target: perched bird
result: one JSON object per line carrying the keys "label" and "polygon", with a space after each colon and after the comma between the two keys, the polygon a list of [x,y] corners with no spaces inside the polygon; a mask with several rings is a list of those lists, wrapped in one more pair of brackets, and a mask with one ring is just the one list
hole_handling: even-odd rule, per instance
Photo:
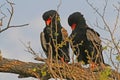
{"label": "perched bird", "polygon": [[43,19],[45,22],[46,26],[43,31],[43,32],[40,33],[40,36],[42,47],[47,57],[52,57],[53,60],[59,59],[57,60],[61,61],[68,62],[70,61],[69,52],[69,42],[65,40],[68,38],[68,34],[66,30],[61,26],[59,14],[58,15],[57,11],[53,10],[48,10],[50,11],[45,12],[42,17],[43,17]]}
{"label": "perched bird", "polygon": [[69,37],[71,41],[70,43],[73,51],[74,53],[77,57],[78,62],[84,62],[84,64],[88,64],[93,63],[98,64],[103,63],[104,65],[104,62],[102,52],[102,48],[101,41],[99,33],[98,33],[91,28],[87,26],[86,21],[83,15],[79,12],[76,12],[72,14],[68,17],[68,23],[70,27],[71,25],[72,32]]}

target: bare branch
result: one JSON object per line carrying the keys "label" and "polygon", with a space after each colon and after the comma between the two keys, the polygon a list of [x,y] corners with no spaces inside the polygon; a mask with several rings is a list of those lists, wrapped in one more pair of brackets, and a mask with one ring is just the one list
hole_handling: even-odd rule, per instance
{"label": "bare branch", "polygon": [[[106,20],[105,19],[104,14],[105,16],[105,11],[104,12],[103,10],[103,14],[100,13],[88,0],[86,0],[89,5],[92,9],[96,11],[96,12],[101,18],[107,29],[110,34],[110,35],[112,42],[114,45],[119,55],[120,53],[119,49],[114,38],[114,35],[110,28],[110,25],[108,25]],[[106,0],[106,4],[104,8],[104,10],[105,10],[106,10],[107,2],[107,0]]]}
{"label": "bare branch", "polygon": [[58,0],[60,1],[57,7],[57,12],[58,12],[60,7],[62,3],[62,0]]}
{"label": "bare branch", "polygon": [[115,63],[112,58],[112,49],[110,49],[110,59],[112,64],[115,69],[117,69],[117,66],[116,68]]}
{"label": "bare branch", "polygon": [[93,24],[98,28],[102,30],[107,31],[108,31],[105,26],[104,28],[103,28],[99,26],[99,23],[97,19],[96,20],[96,24]]}
{"label": "bare branch", "polygon": [[27,50],[24,51],[28,51],[26,52],[31,53],[35,58],[34,59],[38,61],[41,61],[46,62],[47,59],[46,59],[39,57],[38,53],[36,53],[33,49],[30,44],[30,42],[28,42],[28,45],[27,45],[21,41],[21,42],[25,47]]}
{"label": "bare branch", "polygon": [[10,14],[10,16],[7,26],[9,28],[11,22],[14,12],[13,4],[11,3],[7,0],[7,4],[8,2],[11,7],[11,10],[8,9],[8,10]]}
{"label": "bare branch", "polygon": [[94,11],[98,13],[97,14],[101,17],[103,17],[103,16],[98,10],[98,9],[93,6],[89,1],[90,0],[86,0],[86,1],[93,10],[96,10]]}
{"label": "bare branch", "polygon": [[108,48],[109,46],[110,52],[109,50],[110,55],[110,59],[112,64],[117,71],[118,71],[118,65],[115,65],[118,64],[119,64],[117,60],[117,63],[115,64],[115,59],[113,62],[112,55],[116,54],[115,55],[117,54],[119,57],[120,53],[120,50],[118,44],[119,41],[117,41],[114,35],[114,34],[118,27],[119,18],[120,12],[120,7],[117,7],[113,5],[116,11],[117,11],[117,15],[116,16],[115,14],[116,18],[114,26],[112,26],[113,29],[110,28],[112,27],[107,23],[107,19],[105,17],[106,10],[107,6],[108,0],[105,0],[105,3],[102,15],[96,8],[97,7],[95,7],[89,2],[87,1],[89,0],[86,0],[88,4],[98,15],[99,17],[100,15],[101,20],[102,18],[103,23],[105,26],[105,27],[109,33],[110,35],[110,39],[112,40],[108,40],[106,39],[109,44],[110,41],[110,45],[107,45]]}
{"label": "bare branch", "polygon": [[0,33],[1,33],[6,30],[10,28],[22,27],[29,25],[30,24],[25,24],[21,25],[11,26],[5,28],[1,30],[0,29]]}
{"label": "bare branch", "polygon": [[18,27],[22,27],[30,25],[28,24],[22,24],[22,25],[10,26],[8,27],[10,28],[15,27],[13,28]]}
{"label": "bare branch", "polygon": [[[6,27],[2,29],[0,29],[0,33],[1,33],[6,30],[10,28],[12,28],[15,27],[13,28],[20,27],[28,26],[28,24],[18,25],[14,26],[10,26],[10,22],[11,23],[14,12],[14,8],[13,5],[16,5],[14,3],[10,2],[7,0],[6,0],[9,5],[10,5],[11,9],[8,9],[7,7],[7,9],[10,14],[10,18],[9,16],[8,22]],[[5,13],[4,14],[1,10],[1,14],[3,14],[5,16],[1,18],[1,25],[2,23],[3,18],[7,17],[6,16]],[[3,6],[2,4],[1,7]]]}
{"label": "bare branch", "polygon": [[[4,16],[0,18],[0,26],[2,26],[3,22],[3,19],[7,16],[2,12],[1,8],[5,5],[5,3],[1,5],[0,8],[0,14],[2,14]],[[1,28],[0,29],[1,31]]]}
{"label": "bare branch", "polygon": [[114,33],[117,28],[118,22],[119,22],[120,10],[120,5],[118,9],[115,5],[113,5],[115,8],[117,12],[116,18],[113,31],[112,34],[114,34]]}
{"label": "bare branch", "polygon": [[103,16],[105,16],[106,8],[107,8],[108,0],[105,0],[105,4],[103,10]]}
{"label": "bare branch", "polygon": [[5,13],[3,13],[1,9],[5,4],[5,3],[1,5],[0,8],[0,12],[3,16],[0,20],[2,20],[6,17]]}

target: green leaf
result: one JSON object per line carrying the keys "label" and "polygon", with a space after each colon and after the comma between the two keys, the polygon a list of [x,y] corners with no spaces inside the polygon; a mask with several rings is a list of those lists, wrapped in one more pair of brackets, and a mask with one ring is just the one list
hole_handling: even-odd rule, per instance
{"label": "green leaf", "polygon": [[46,74],[46,71],[41,71],[42,76],[46,76],[47,72]]}
{"label": "green leaf", "polygon": [[58,36],[60,34],[56,32],[55,31],[54,36]]}
{"label": "green leaf", "polygon": [[33,71],[36,72],[38,70],[35,68],[33,68]]}
{"label": "green leaf", "polygon": [[106,68],[105,70],[100,73],[100,80],[108,80],[109,76],[111,73],[111,72],[110,68]]}
{"label": "green leaf", "polygon": [[116,55],[116,60],[120,61],[120,55],[118,55],[117,57]]}
{"label": "green leaf", "polygon": [[85,49],[84,52],[88,53],[88,51],[89,50]]}
{"label": "green leaf", "polygon": [[46,76],[47,74],[46,70],[46,66],[43,66],[42,70],[41,68],[41,74],[42,76]]}
{"label": "green leaf", "polygon": [[107,50],[107,47],[109,46],[105,46],[101,48],[103,48],[103,50]]}

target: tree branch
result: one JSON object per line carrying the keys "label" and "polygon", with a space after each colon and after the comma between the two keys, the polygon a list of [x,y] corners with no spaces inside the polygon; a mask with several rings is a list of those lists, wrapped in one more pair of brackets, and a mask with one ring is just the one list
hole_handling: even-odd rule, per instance
{"label": "tree branch", "polygon": [[42,73],[45,66],[45,64],[39,63],[25,62],[24,62],[17,60],[3,58],[2,59],[0,62],[0,72],[12,73],[19,74],[18,78],[19,76],[19,78],[30,77],[34,77],[39,79],[44,77],[45,76],[42,77],[43,73]]}
{"label": "tree branch", "polygon": [[[103,13],[101,13],[96,9],[97,8],[93,6],[89,1],[90,0],[86,0],[86,1],[91,8],[95,11],[102,20],[104,25],[105,25],[105,27],[109,33],[110,37],[110,39],[112,47],[111,46],[112,51],[115,51],[113,52],[110,52],[110,56],[112,53],[113,55],[116,50],[116,52],[119,56],[120,54],[120,50],[118,44],[119,41],[116,39],[115,34],[114,34],[119,26],[117,25],[119,25],[119,21],[120,9],[120,5],[119,3],[119,7],[117,7],[113,5],[116,11],[117,11],[117,15],[114,17],[116,17],[115,20],[116,18],[114,25],[115,26],[112,26],[113,29],[111,29],[111,25],[110,26],[108,22],[107,24],[107,19],[105,17],[106,9],[108,1],[109,0],[105,0],[105,4],[103,9]],[[118,66],[116,67],[116,66],[113,62],[111,58],[112,65],[116,68],[115,69],[118,70]],[[109,41],[108,40],[108,42],[109,42]],[[118,64],[119,64],[119,63],[118,62]]]}
{"label": "tree branch", "polygon": [[[79,63],[74,64],[58,63],[60,64],[56,63],[51,63],[48,61],[44,62],[46,63],[41,63],[25,62],[13,59],[9,59],[0,57],[0,72],[10,73],[19,74],[18,78],[33,77],[37,78],[41,80],[47,80],[52,77],[54,78],[58,78],[63,79],[63,78],[71,80],[91,80],[89,79],[93,80],[97,80],[100,79],[101,73],[106,70],[102,70],[100,67],[98,70],[98,66],[95,71],[95,73],[93,70],[92,72],[90,68],[85,68],[81,67]],[[114,80],[115,78],[120,79],[120,74],[114,71],[115,70],[110,70],[111,72],[112,73],[108,75],[108,79],[110,80]]]}
{"label": "tree branch", "polygon": [[[0,29],[0,33],[1,33],[6,30],[10,28],[14,28],[13,27],[15,28],[18,27],[22,27],[30,25],[28,24],[18,25],[14,26],[10,26],[11,21],[14,13],[14,9],[13,5],[16,5],[14,3],[10,2],[7,0],[6,0],[9,5],[10,5],[11,9],[8,9],[7,7],[8,12],[10,13],[10,17],[9,17],[7,25],[4,29]],[[6,16],[1,10],[1,14],[3,14],[5,16],[1,18],[1,22],[0,23],[2,27],[2,25],[3,18],[7,17]],[[0,6],[0,7],[1,8],[3,5]]]}
{"label": "tree branch", "polygon": [[24,25],[19,25],[13,26],[9,26],[1,30],[0,29],[0,33],[1,33],[6,30],[10,28],[22,27],[30,25],[28,24],[22,24]]}

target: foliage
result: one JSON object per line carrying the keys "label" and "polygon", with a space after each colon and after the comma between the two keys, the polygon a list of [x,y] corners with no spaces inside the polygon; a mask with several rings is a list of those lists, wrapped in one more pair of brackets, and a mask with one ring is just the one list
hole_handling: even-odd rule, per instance
{"label": "foliage", "polygon": [[107,67],[104,71],[100,72],[100,80],[109,80],[109,77],[111,73],[111,70],[108,68]]}

